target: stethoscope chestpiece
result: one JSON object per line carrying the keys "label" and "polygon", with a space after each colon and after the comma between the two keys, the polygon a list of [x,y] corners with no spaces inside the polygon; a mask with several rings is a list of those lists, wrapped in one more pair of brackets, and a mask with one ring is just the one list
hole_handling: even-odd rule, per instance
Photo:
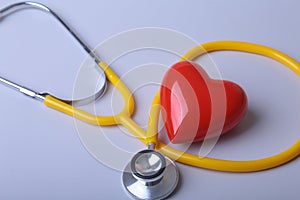
{"label": "stethoscope chestpiece", "polygon": [[169,196],[175,189],[178,183],[179,179],[179,172],[174,162],[170,158],[166,157],[159,152],[151,149],[147,149],[139,152],[133,156],[130,163],[128,163],[123,173],[122,179],[123,185],[127,192],[130,196],[136,199],[163,199]]}

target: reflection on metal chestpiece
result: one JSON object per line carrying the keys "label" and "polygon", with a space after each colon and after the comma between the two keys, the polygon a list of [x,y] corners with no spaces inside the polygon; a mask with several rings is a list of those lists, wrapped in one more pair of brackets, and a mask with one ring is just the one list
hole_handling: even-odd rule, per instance
{"label": "reflection on metal chestpiece", "polygon": [[179,179],[179,172],[173,161],[155,150],[148,149],[139,152],[132,158],[130,163],[126,167],[123,173],[122,182],[123,180],[123,185],[127,193],[132,197],[136,199],[163,199],[169,196],[175,189],[178,183]]}

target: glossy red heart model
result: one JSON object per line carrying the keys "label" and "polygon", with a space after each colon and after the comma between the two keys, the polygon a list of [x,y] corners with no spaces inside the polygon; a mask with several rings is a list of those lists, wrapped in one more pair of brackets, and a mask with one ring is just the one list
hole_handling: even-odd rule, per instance
{"label": "glossy red heart model", "polygon": [[210,138],[218,136],[227,132],[239,124],[245,115],[247,110],[247,98],[246,94],[242,88],[236,84],[232,82],[220,80],[212,80],[200,65],[189,61],[182,61],[174,65],[168,70],[163,79],[160,94],[162,110],[162,115],[169,139],[173,143],[182,143],[200,141],[206,138]]}

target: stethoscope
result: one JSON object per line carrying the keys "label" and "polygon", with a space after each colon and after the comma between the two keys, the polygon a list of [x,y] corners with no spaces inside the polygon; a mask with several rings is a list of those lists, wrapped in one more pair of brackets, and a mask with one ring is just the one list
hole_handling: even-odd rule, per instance
{"label": "stethoscope", "polygon": [[[100,60],[92,50],[58,15],[46,6],[35,2],[20,2],[9,6],[0,10],[0,20],[16,11],[25,8],[36,8],[48,12],[58,20],[80,44],[88,54],[92,57],[99,67],[100,76],[106,77],[99,85],[95,94],[81,99],[68,100],[64,100],[47,93],[39,93],[8,80],[0,77],[0,82],[6,85],[42,102],[47,106],[79,119],[85,122],[99,126],[118,125],[122,125],[125,127],[145,144],[148,148],[135,154],[124,170],[122,178],[124,188],[133,198],[140,199],[163,199],[170,195],[175,189],[179,180],[179,172],[173,160],[189,165],[214,170],[232,172],[251,172],[264,170],[276,167],[288,162],[297,157],[300,153],[300,139],[288,149],[278,154],[263,159],[243,161],[238,161],[224,160],[204,157],[179,151],[165,144],[158,140],[158,122],[160,110],[160,98],[159,91],[155,96],[150,111],[147,131],[136,124],[131,117],[134,110],[134,100],[132,94],[120,79],[106,63]],[[203,44],[193,48],[183,55],[180,61],[188,60],[192,61],[193,59],[209,52],[218,51],[239,51],[261,55],[272,58],[287,66],[297,74],[300,75],[300,65],[297,61],[281,52],[265,46],[245,42],[231,41],[217,41]],[[124,107],[121,112],[113,116],[96,116],[73,106],[89,103],[104,94],[106,87],[106,78],[120,92],[124,100]]]}

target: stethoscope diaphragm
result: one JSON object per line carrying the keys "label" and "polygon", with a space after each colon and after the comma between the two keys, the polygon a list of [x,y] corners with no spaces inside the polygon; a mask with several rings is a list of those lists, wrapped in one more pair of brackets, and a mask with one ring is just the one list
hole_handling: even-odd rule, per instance
{"label": "stethoscope diaphragm", "polygon": [[159,152],[151,149],[147,149],[139,152],[133,156],[130,162],[128,163],[123,172],[122,180],[124,188],[130,196],[136,199],[163,199],[169,196],[175,189],[178,183],[179,179],[179,173],[178,169],[175,164],[170,158],[166,157]]}

